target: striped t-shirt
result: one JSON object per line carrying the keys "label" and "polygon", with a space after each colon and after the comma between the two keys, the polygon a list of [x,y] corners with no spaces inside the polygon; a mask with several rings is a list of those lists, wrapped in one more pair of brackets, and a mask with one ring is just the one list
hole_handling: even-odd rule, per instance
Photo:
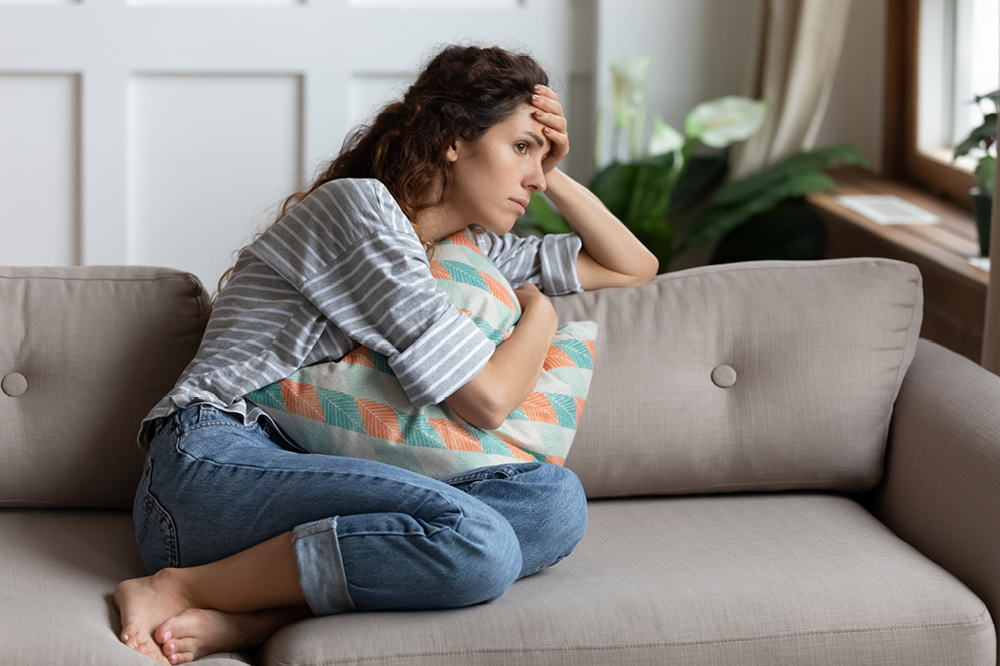
{"label": "striped t-shirt", "polygon": [[[477,375],[497,348],[468,317],[459,312],[436,286],[425,250],[405,215],[381,181],[370,179],[341,179],[328,182],[310,194],[242,253],[216,302],[197,353],[171,390],[143,420],[136,441],[145,452],[160,419],[199,402],[240,416],[246,426],[267,415],[243,396],[289,376],[301,367],[338,360],[361,344],[384,354],[410,400],[418,407],[439,403]],[[535,281],[542,292],[550,296],[582,291],[575,265],[582,242],[576,233],[523,238],[509,233],[502,236],[487,232],[474,235],[476,243],[514,287]]]}

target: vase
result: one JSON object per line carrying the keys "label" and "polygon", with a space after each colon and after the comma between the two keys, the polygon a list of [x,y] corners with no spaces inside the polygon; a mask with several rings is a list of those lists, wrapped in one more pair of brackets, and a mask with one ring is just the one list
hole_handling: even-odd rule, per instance
{"label": "vase", "polygon": [[974,187],[970,191],[974,201],[981,256],[985,257],[989,256],[992,202],[992,198],[988,196],[978,187]]}

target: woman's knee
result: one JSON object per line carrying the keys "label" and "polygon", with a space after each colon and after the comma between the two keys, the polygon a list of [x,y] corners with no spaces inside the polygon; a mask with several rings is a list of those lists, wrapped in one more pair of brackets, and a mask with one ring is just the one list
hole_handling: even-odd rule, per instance
{"label": "woman's knee", "polygon": [[453,561],[453,572],[444,577],[442,592],[449,606],[464,606],[492,601],[501,596],[519,576],[522,566],[522,556],[520,543],[512,527],[502,515],[484,506],[481,512],[468,512],[455,530],[459,546],[456,550],[458,554]]}
{"label": "woman's knee", "polygon": [[561,537],[562,542],[569,548],[560,558],[566,556],[583,538],[588,522],[587,499],[583,486],[575,473],[564,467],[552,464],[547,464],[538,469],[545,474],[550,488],[548,527]]}

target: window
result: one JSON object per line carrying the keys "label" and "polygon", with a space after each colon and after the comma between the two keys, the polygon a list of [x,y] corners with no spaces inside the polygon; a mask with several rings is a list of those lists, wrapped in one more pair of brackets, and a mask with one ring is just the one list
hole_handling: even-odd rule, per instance
{"label": "window", "polygon": [[983,113],[993,109],[988,100],[976,105],[975,98],[1000,89],[1000,2],[996,0],[889,0],[888,24],[887,83],[884,162],[887,175],[914,183],[965,208],[972,208],[968,191],[973,185],[973,174],[979,155],[971,154],[956,161],[952,159],[954,147],[983,121]]}

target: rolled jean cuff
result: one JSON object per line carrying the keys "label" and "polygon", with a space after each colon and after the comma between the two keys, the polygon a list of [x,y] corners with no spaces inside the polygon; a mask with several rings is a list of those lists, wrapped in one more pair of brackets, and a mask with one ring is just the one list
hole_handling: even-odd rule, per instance
{"label": "rolled jean cuff", "polygon": [[299,581],[307,602],[314,615],[319,616],[355,611],[356,607],[348,591],[348,586],[338,543],[336,530],[337,520],[335,516],[296,526],[293,531],[293,547],[299,571]]}

